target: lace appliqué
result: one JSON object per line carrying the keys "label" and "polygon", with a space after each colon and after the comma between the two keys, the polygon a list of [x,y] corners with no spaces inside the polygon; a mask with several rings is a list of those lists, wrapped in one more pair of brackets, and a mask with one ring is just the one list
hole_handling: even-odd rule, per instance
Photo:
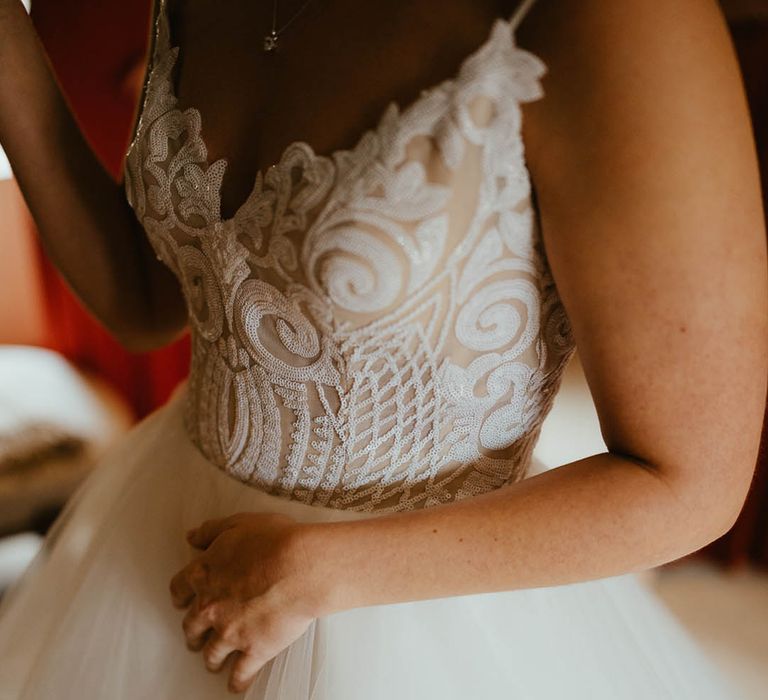
{"label": "lace appliqu\u00e9", "polygon": [[520,103],[540,98],[544,63],[516,45],[507,21],[497,20],[486,43],[464,61],[457,76],[426,91],[404,110],[392,101],[375,128],[364,133],[354,148],[319,156],[305,141],[289,144],[278,163],[257,174],[251,194],[231,219],[220,216],[220,192],[227,161],[208,162],[197,109],[177,110],[170,77],[179,51],[168,43],[167,25],[161,12],[155,57],[137,133],[126,158],[126,192],[158,256],[177,274],[188,303],[193,349],[184,420],[192,441],[213,464],[254,487],[307,503],[360,511],[405,510],[473,496],[522,478],[574,344],[546,259],[530,199],[530,183],[520,136]]}

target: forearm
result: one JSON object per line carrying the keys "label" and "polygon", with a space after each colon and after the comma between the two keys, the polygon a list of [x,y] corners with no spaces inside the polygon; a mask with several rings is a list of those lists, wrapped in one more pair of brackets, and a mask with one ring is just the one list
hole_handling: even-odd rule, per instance
{"label": "forearm", "polygon": [[310,559],[316,551],[321,570],[316,579],[331,582],[321,595],[320,614],[361,606],[564,584],[638,571],[666,563],[698,549],[724,532],[727,519],[721,510],[707,514],[690,507],[657,471],[605,452],[562,466],[481,496],[431,508],[364,519],[309,524],[303,543]]}
{"label": "forearm", "polygon": [[170,275],[155,259],[136,218],[127,202],[123,189],[103,167],[84,138],[52,73],[34,28],[20,4],[0,0],[0,138],[36,224],[41,241],[48,255],[86,307],[110,330],[120,336],[127,336],[139,328],[150,329],[159,323],[152,317],[156,309],[154,284],[168,284]]}

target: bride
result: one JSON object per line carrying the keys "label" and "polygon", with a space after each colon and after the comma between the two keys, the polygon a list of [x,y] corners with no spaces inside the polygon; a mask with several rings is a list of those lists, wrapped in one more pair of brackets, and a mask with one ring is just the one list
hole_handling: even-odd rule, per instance
{"label": "bride", "polygon": [[[50,531],[40,554],[0,606],[0,699],[212,699],[234,691],[254,700],[681,698],[732,700],[738,695],[668,611],[632,575],[697,550],[729,530],[742,507],[755,465],[768,378],[768,263],[755,149],[738,65],[716,2],[647,2],[403,0],[377,4],[334,0],[154,2],[147,76],[120,184],[113,183],[83,139],[19,0],[0,0],[0,135],[46,250],[83,303],[124,346],[140,352],[168,344],[189,326],[194,350],[190,375],[169,402],[128,432],[77,491]],[[531,454],[569,358],[578,347],[608,451],[534,474]]]}

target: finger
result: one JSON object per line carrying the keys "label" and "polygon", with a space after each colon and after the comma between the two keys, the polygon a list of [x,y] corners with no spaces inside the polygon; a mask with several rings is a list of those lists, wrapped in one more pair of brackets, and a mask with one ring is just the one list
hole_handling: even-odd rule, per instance
{"label": "finger", "polygon": [[228,517],[211,519],[205,521],[198,526],[192,529],[187,532],[187,539],[190,544],[196,548],[205,549],[225,530],[234,525],[234,516],[226,516]]}
{"label": "finger", "polygon": [[227,658],[232,652],[237,651],[236,645],[231,641],[225,640],[220,633],[213,632],[207,639],[202,651],[204,662],[208,670],[212,672],[219,672],[222,668]]}
{"label": "finger", "polygon": [[187,642],[188,648],[193,651],[198,651],[203,647],[207,640],[206,633],[212,628],[214,621],[213,610],[213,606],[209,605],[202,607],[199,602],[200,598],[196,598],[194,602],[182,620],[182,626]]}
{"label": "finger", "polygon": [[245,692],[254,680],[256,675],[260,669],[268,660],[268,659],[251,651],[247,651],[239,654],[232,668],[229,680],[228,687],[231,692],[240,693]]}
{"label": "finger", "polygon": [[190,576],[194,562],[186,566],[174,575],[170,581],[169,588],[173,605],[178,608],[184,608],[191,604],[196,594],[192,586],[192,580]]}

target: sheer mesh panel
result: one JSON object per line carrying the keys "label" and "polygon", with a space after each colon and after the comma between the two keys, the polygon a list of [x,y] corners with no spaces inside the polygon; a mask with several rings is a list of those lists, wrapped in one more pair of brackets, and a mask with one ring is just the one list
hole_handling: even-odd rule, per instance
{"label": "sheer mesh panel", "polygon": [[278,163],[258,173],[251,194],[231,219],[220,216],[220,192],[227,161],[208,162],[197,109],[177,110],[171,77],[179,49],[170,45],[164,7],[158,17],[154,60],[137,132],[126,159],[126,192],[158,255],[178,276],[187,300],[194,349],[184,423],[192,441],[213,464],[253,487],[307,503],[361,511],[413,509],[477,495],[524,477],[542,423],[575,344],[549,270],[530,196],[531,188],[520,132],[520,103],[540,98],[544,63],[515,44],[512,22],[497,18],[486,42],[463,62],[457,76],[428,90],[404,109],[392,101],[374,129],[364,132],[354,148],[321,156],[302,140],[287,145]]}

